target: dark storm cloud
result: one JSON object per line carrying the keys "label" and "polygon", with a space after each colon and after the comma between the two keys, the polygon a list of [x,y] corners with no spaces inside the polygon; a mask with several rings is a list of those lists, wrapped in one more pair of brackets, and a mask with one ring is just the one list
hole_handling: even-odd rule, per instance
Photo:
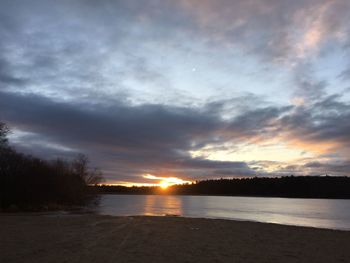
{"label": "dark storm cloud", "polygon": [[171,146],[177,145],[180,150],[189,147],[188,139],[195,137],[200,141],[204,134],[210,134],[220,124],[213,118],[207,117],[191,109],[166,107],[161,105],[152,105],[130,106],[125,104],[122,100],[115,101],[115,105],[90,105],[55,102],[49,99],[36,95],[20,95],[8,93],[1,93],[1,112],[11,120],[20,124],[23,129],[34,129],[38,132],[53,134],[59,139],[65,140],[64,135],[70,133],[72,142],[80,138],[85,141],[99,142],[115,144],[122,147],[145,149],[153,147],[167,147],[167,143],[171,143]]}
{"label": "dark storm cloud", "polygon": [[12,72],[8,62],[4,59],[0,57],[0,89],[3,87],[7,87],[13,85],[17,86],[21,86],[26,82],[25,79],[23,79],[19,77],[14,76],[13,72]]}
{"label": "dark storm cloud", "polygon": [[294,137],[307,142],[330,142],[339,144],[339,148],[343,147],[345,148],[350,146],[350,123],[346,120],[350,120],[350,104],[341,100],[339,95],[334,95],[328,96],[309,105],[298,106],[292,113],[285,116],[280,120],[280,128],[291,133]]}
{"label": "dark storm cloud", "polygon": [[243,113],[237,116],[232,120],[227,128],[228,133],[231,134],[232,138],[236,136],[239,138],[245,138],[247,139],[262,136],[274,136],[274,131],[277,127],[276,122],[280,117],[283,113],[287,113],[292,107],[291,106],[281,107],[276,107],[268,106],[263,108],[257,108],[253,110],[246,111]]}
{"label": "dark storm cloud", "polygon": [[[348,104],[341,102],[337,96],[329,97],[314,104],[310,108],[289,106],[282,108],[267,107],[243,112],[230,119],[223,119],[215,113],[208,114],[208,110],[149,104],[133,106],[122,99],[105,104],[75,104],[64,102],[59,102],[37,95],[21,95],[14,93],[0,92],[0,106],[1,118],[17,129],[30,132],[40,138],[43,145],[47,145],[48,151],[55,151],[63,155],[71,155],[76,152],[87,152],[97,164],[110,172],[110,179],[117,174],[129,176],[145,173],[161,174],[165,171],[188,176],[190,178],[217,177],[234,175],[239,176],[264,174],[264,172],[251,168],[244,162],[233,162],[215,161],[191,157],[187,151],[196,150],[211,144],[218,144],[229,141],[237,143],[263,136],[275,136],[290,132],[295,138],[314,143],[331,140],[348,146],[350,142],[349,132],[350,126],[345,120],[350,118],[350,109]],[[25,137],[23,142],[17,142],[25,148]],[[38,153],[42,154],[46,151],[39,148]]]}
{"label": "dark storm cloud", "polygon": [[[210,176],[215,176],[215,171],[224,171],[228,174],[251,175],[255,173],[243,162],[229,162],[213,161],[190,157],[188,151],[210,143],[217,142],[217,138],[227,136],[223,132],[231,129],[229,124],[218,116],[207,115],[199,110],[159,105],[147,105],[133,106],[126,104],[123,100],[115,101],[113,105],[85,104],[73,104],[53,101],[44,97],[35,95],[21,95],[13,93],[0,92],[0,107],[1,117],[13,127],[20,130],[27,131],[41,136],[43,145],[47,144],[49,149],[52,144],[78,151],[87,152],[93,158],[100,161],[99,165],[105,167],[109,160],[113,160],[113,167],[116,171],[122,167],[131,167],[140,173],[150,171],[157,173],[157,170],[166,169],[190,176],[193,171],[198,175],[205,175],[209,170]],[[106,169],[112,169],[107,165]]]}

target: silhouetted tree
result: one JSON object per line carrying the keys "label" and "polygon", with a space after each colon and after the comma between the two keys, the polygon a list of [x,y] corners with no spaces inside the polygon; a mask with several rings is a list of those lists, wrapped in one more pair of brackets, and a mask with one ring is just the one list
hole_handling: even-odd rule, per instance
{"label": "silhouetted tree", "polygon": [[103,179],[102,173],[96,168],[92,170],[91,171],[88,167],[89,161],[86,155],[82,154],[80,154],[73,160],[72,165],[72,171],[87,185],[95,185],[101,183]]}
{"label": "silhouetted tree", "polygon": [[5,123],[1,122],[0,123],[0,148],[3,148],[7,146],[8,139],[7,136],[8,135],[10,131],[8,127]]}
{"label": "silhouetted tree", "polygon": [[240,196],[284,197],[309,198],[350,198],[350,177],[342,176],[288,176],[272,178],[265,177],[243,178],[221,179],[197,181],[193,184],[176,185],[168,187],[166,191],[160,191],[158,187],[135,187],[113,186],[98,186],[97,188],[102,193],[152,194],[160,194],[199,195],[217,195]]}
{"label": "silhouetted tree", "polygon": [[88,164],[88,158],[83,155],[78,155],[77,158],[70,162],[62,159],[57,159],[53,161],[49,161],[19,153],[7,145],[7,135],[10,131],[5,124],[1,123],[0,130],[0,207],[5,209],[13,205],[25,209],[35,209],[52,204],[69,205],[81,205],[91,200],[94,196],[89,185],[102,182],[102,175],[100,171],[96,169],[89,169]]}

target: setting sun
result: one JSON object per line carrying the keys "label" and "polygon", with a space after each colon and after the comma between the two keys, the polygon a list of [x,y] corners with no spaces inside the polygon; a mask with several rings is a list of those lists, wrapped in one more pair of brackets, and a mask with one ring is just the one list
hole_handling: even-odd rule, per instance
{"label": "setting sun", "polygon": [[166,189],[169,187],[169,183],[165,181],[161,181],[159,184],[160,187],[165,190]]}

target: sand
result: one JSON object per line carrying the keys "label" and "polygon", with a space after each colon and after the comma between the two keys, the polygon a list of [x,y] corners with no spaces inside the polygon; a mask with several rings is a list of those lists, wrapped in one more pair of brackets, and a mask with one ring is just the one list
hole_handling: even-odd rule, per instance
{"label": "sand", "polygon": [[301,227],[286,226],[271,224],[225,220],[180,218],[181,217],[117,217],[90,215],[64,216],[2,214],[0,218],[0,263],[21,262],[45,263],[64,262],[99,262],[103,263],[116,262],[252,262],[350,262],[350,231],[340,231]]}

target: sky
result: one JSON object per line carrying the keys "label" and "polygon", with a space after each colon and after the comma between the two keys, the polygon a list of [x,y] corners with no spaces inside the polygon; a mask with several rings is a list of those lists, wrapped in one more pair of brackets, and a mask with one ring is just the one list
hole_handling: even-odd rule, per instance
{"label": "sky", "polygon": [[154,184],[166,178],[171,183],[217,178],[299,175],[350,175],[350,1],[346,0],[164,0],[0,0],[0,120],[8,124],[12,130],[10,144],[20,151],[47,159],[61,158],[70,159],[80,153],[86,154],[94,167],[101,168],[107,184]]}

